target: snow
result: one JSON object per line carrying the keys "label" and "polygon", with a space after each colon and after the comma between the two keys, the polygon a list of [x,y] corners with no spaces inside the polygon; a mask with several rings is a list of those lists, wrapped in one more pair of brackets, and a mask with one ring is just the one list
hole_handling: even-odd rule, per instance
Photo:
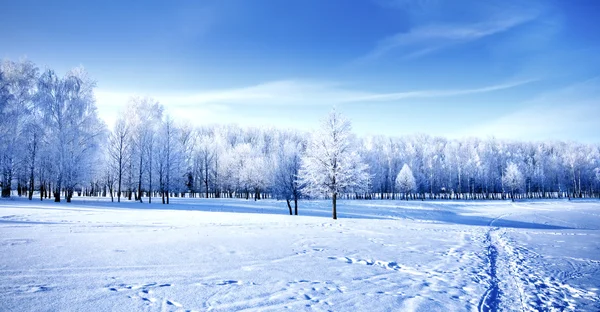
{"label": "snow", "polygon": [[330,201],[300,201],[300,216],[289,216],[285,201],[218,199],[172,199],[172,205],[144,204],[133,202],[111,203],[108,199],[74,198],[71,204],[12,199],[0,201],[0,311],[230,311],[235,310],[258,311],[386,311],[397,310],[420,311],[478,311],[501,310],[598,311],[600,307],[600,201],[533,201],[512,203],[508,201],[338,201],[339,220],[330,220]]}

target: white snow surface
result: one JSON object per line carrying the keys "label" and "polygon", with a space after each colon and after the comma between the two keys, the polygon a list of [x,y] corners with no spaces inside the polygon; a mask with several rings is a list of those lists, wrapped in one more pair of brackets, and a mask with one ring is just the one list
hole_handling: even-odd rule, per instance
{"label": "white snow surface", "polygon": [[330,201],[299,201],[300,216],[289,216],[285,202],[270,200],[251,201],[232,199],[172,199],[172,205],[130,203],[111,203],[109,199],[74,198],[73,204],[21,199],[0,200],[0,311],[374,311],[600,311],[600,201],[529,201],[512,203],[508,201],[338,201],[338,220],[330,219]]}

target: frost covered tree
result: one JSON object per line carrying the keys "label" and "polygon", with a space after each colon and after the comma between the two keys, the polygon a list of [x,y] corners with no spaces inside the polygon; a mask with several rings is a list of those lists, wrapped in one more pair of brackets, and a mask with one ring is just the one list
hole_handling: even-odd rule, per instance
{"label": "frost covered tree", "polygon": [[[143,203],[142,194],[142,188],[146,177],[144,173],[149,172],[148,177],[149,184],[152,182],[151,173],[147,168],[152,168],[152,159],[148,151],[154,143],[154,136],[157,128],[162,118],[163,110],[163,106],[152,98],[148,97],[134,97],[130,99],[126,111],[127,118],[126,121],[128,125],[131,139],[130,148],[131,153],[130,170],[130,178],[137,176],[135,188],[137,188],[135,199]],[[133,184],[128,186],[132,188]],[[132,196],[130,191],[129,196]]]}
{"label": "frost covered tree", "polygon": [[112,151],[114,142],[112,136],[115,134],[111,132],[110,135],[111,137],[107,143],[110,145],[104,147],[104,153],[102,153],[102,162],[100,163],[101,179],[104,187],[108,188],[108,193],[111,198],[111,202],[114,202],[115,191],[114,188],[117,183],[119,173],[118,166],[118,161],[116,164],[115,161],[113,151]]}
{"label": "frost covered tree", "polygon": [[524,179],[523,175],[516,164],[512,162],[509,162],[505,170],[504,175],[502,178],[503,185],[509,189],[510,189],[511,198],[514,202],[514,196],[515,192],[521,191],[524,185]]}
{"label": "frost covered tree", "polygon": [[251,176],[253,171],[251,159],[253,156],[252,146],[248,143],[243,144],[239,144],[234,147],[232,151],[232,156],[230,159],[230,173],[228,176],[232,177],[232,185],[244,195],[245,199],[249,199],[251,187]]}
{"label": "frost covered tree", "polygon": [[200,191],[200,184],[204,189],[204,197],[209,199],[209,193],[211,188],[212,178],[214,174],[213,160],[215,157],[216,151],[214,147],[216,144],[214,137],[204,134],[198,137],[196,141],[197,143],[196,147],[193,167],[194,177],[197,182],[193,183],[196,185],[196,191]]}
{"label": "frost covered tree", "polygon": [[23,160],[25,162],[24,166],[26,167],[28,178],[28,199],[32,200],[35,187],[35,175],[37,167],[36,166],[39,162],[40,155],[43,150],[44,129],[42,127],[40,118],[36,112],[32,112],[29,116],[23,128],[22,135],[23,133],[23,139],[26,149],[26,154]]}
{"label": "frost covered tree", "polygon": [[194,148],[196,144],[196,138],[194,129],[190,124],[186,123],[179,126],[179,133],[178,137],[180,150],[180,159],[182,172],[180,177],[177,178],[182,182],[179,186],[179,190],[182,194],[185,193],[194,191],[195,187],[192,174],[193,172],[193,160]]}
{"label": "frost covered tree", "polygon": [[[12,181],[19,167],[26,169],[29,163],[23,163],[23,160],[28,157],[27,152],[21,142],[23,139],[31,139],[28,135],[28,130],[32,129],[29,117],[33,109],[33,101],[38,74],[38,69],[32,62],[25,60],[18,62],[6,60],[0,63],[0,164],[2,176],[1,184],[2,188],[1,197],[9,197],[12,189]],[[21,196],[21,188],[18,188],[19,194]],[[22,170],[23,173],[27,170]]]}
{"label": "frost covered tree", "polygon": [[302,164],[299,174],[301,182],[307,193],[318,196],[326,195],[332,198],[332,218],[337,220],[337,209],[336,204],[338,195],[345,192],[359,191],[365,188],[368,177],[368,166],[363,163],[355,145],[355,141],[351,131],[351,123],[333,108],[327,118],[323,120],[319,129],[313,133],[308,143],[306,152],[302,160]]}
{"label": "frost covered tree", "polygon": [[[133,98],[109,136],[103,135],[101,123],[95,116],[93,89],[95,84],[82,69],[76,69],[60,77],[50,69],[40,72],[30,61],[3,61],[0,65],[0,184],[3,196],[9,196],[13,190],[20,196],[27,194],[30,199],[37,190],[41,199],[51,197],[52,190],[57,200],[64,194],[70,199],[76,187],[87,197],[106,193],[106,188],[118,197],[140,200],[147,193],[149,203],[159,183],[166,199],[189,191],[191,196],[203,191],[203,197],[240,197],[290,199],[296,201],[299,182],[325,182],[305,174],[305,180],[299,180],[301,168],[309,168],[305,148],[314,155],[319,149],[329,152],[332,140],[331,133],[344,123],[326,124],[327,135],[315,135],[316,139],[309,139],[307,134],[267,128],[244,128],[234,125],[216,125],[197,128],[177,125],[178,120],[173,120],[173,134],[169,141],[162,136],[164,123],[162,106],[150,98]],[[553,141],[545,142],[525,142],[494,139],[448,139],[424,135],[363,137],[356,141],[348,134],[350,151],[341,156],[332,152],[321,166],[329,170],[337,157],[355,158],[368,166],[368,177],[360,185],[340,186],[336,177],[336,187],[330,184],[310,195],[335,197],[342,193],[346,196],[362,187],[356,198],[394,199],[399,189],[395,181],[404,163],[412,170],[415,186],[410,192],[411,198],[456,199],[499,199],[518,191],[528,198],[600,197],[600,183],[596,168],[600,168],[600,145]],[[521,173],[523,184],[512,190],[508,187],[507,163],[513,163]],[[105,155],[97,158],[100,145]],[[165,142],[173,147],[165,150]],[[319,167],[315,159],[312,167]],[[336,171],[351,169],[340,167]],[[322,144],[315,147],[315,140]],[[97,165],[108,160],[109,164]]]}
{"label": "frost covered tree", "polygon": [[[600,193],[600,171],[600,167],[596,168],[595,167],[594,173],[595,171],[596,184],[599,189],[597,192],[599,192]],[[600,196],[600,194],[599,193],[598,195]]]}
{"label": "frost covered tree", "polygon": [[109,141],[108,152],[110,157],[109,160],[114,166],[116,172],[117,194],[117,201],[120,202],[122,191],[122,182],[126,164],[127,162],[130,141],[129,138],[129,126],[123,118],[119,118],[116,122],[113,130],[110,136]]}
{"label": "frost covered tree", "polygon": [[38,84],[38,92],[36,96],[36,103],[44,117],[44,126],[49,138],[49,151],[52,159],[53,187],[53,194],[56,202],[60,202],[62,189],[64,189],[66,199],[69,203],[77,183],[82,182],[91,171],[90,169],[99,147],[101,137],[105,130],[104,124],[97,115],[93,90],[95,82],[89,78],[83,68],[77,68],[70,71],[62,78],[58,77],[53,70],[47,70],[40,76]]}
{"label": "frost covered tree", "polygon": [[294,201],[294,214],[298,216],[298,203],[301,193],[298,177],[301,164],[301,158],[305,148],[304,143],[294,140],[287,140],[282,142],[277,157],[277,165],[274,171],[274,191],[277,197],[286,200],[290,215],[293,215],[290,201]]}
{"label": "frost covered tree", "polygon": [[416,181],[412,171],[408,165],[404,164],[402,168],[398,174],[396,179],[396,183],[398,190],[402,192],[405,199],[408,199],[408,195],[416,191],[417,187]]}
{"label": "frost covered tree", "polygon": [[163,204],[169,204],[172,191],[178,191],[182,183],[182,178],[184,174],[185,168],[182,168],[182,149],[179,138],[180,130],[175,124],[172,118],[167,115],[162,122],[157,137],[157,164],[159,179],[159,189]]}

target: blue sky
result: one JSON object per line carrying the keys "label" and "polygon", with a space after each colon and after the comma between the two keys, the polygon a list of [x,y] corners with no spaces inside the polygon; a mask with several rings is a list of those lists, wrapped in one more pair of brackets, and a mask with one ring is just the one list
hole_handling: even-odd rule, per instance
{"label": "blue sky", "polygon": [[533,140],[552,139],[600,142],[600,18],[600,1],[535,1],[358,0],[354,1],[330,0],[180,1],[23,1],[5,2],[0,19],[0,57],[15,59],[25,56],[41,66],[49,66],[62,72],[82,64],[98,82],[97,103],[100,114],[110,125],[131,95],[148,95],[157,98],[175,118],[198,124],[227,123],[310,129],[334,106],[349,117],[358,135],[377,134],[398,135],[421,133],[451,137],[478,136]]}

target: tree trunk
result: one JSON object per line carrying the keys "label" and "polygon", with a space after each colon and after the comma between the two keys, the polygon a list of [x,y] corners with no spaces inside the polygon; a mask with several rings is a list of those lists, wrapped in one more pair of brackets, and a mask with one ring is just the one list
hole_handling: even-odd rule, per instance
{"label": "tree trunk", "polygon": [[[151,173],[152,171],[150,168],[149,172],[149,181],[148,198],[148,203],[151,203],[152,197],[152,175]],[[151,169],[151,158],[150,160],[150,167]]]}
{"label": "tree trunk", "polygon": [[142,176],[143,169],[142,168],[143,162],[143,158],[141,155],[139,166],[140,164],[138,183],[138,192],[136,196],[136,199],[139,199],[140,203],[144,203],[143,202],[141,194]]}
{"label": "tree trunk", "polygon": [[34,141],[33,146],[31,163],[30,168],[30,180],[28,199],[32,200],[34,189],[34,179],[35,159],[36,152],[37,146],[37,142],[35,134],[34,137]]}
{"label": "tree trunk", "polygon": [[290,202],[290,200],[288,199],[286,199],[287,205],[289,210],[289,214],[292,215],[293,215],[292,212],[292,208]]}
{"label": "tree trunk", "polygon": [[298,215],[298,199],[296,195],[294,199],[295,211],[295,215]]}
{"label": "tree trunk", "polygon": [[11,182],[12,178],[11,174],[5,171],[3,175],[2,188],[1,197],[6,198],[10,197],[11,193]]}
{"label": "tree trunk", "polygon": [[333,193],[332,200],[332,215],[334,220],[337,219],[337,211],[336,207],[337,193]]}
{"label": "tree trunk", "polygon": [[117,202],[121,203],[120,202],[121,193],[122,185],[122,176],[123,172],[122,163],[122,156],[120,156],[119,163],[119,172],[118,181],[117,198]]}
{"label": "tree trunk", "polygon": [[208,164],[208,160],[206,155],[205,154],[204,167],[204,177],[203,181],[205,186],[205,198],[208,198],[209,196],[209,189],[208,185],[209,181]]}

